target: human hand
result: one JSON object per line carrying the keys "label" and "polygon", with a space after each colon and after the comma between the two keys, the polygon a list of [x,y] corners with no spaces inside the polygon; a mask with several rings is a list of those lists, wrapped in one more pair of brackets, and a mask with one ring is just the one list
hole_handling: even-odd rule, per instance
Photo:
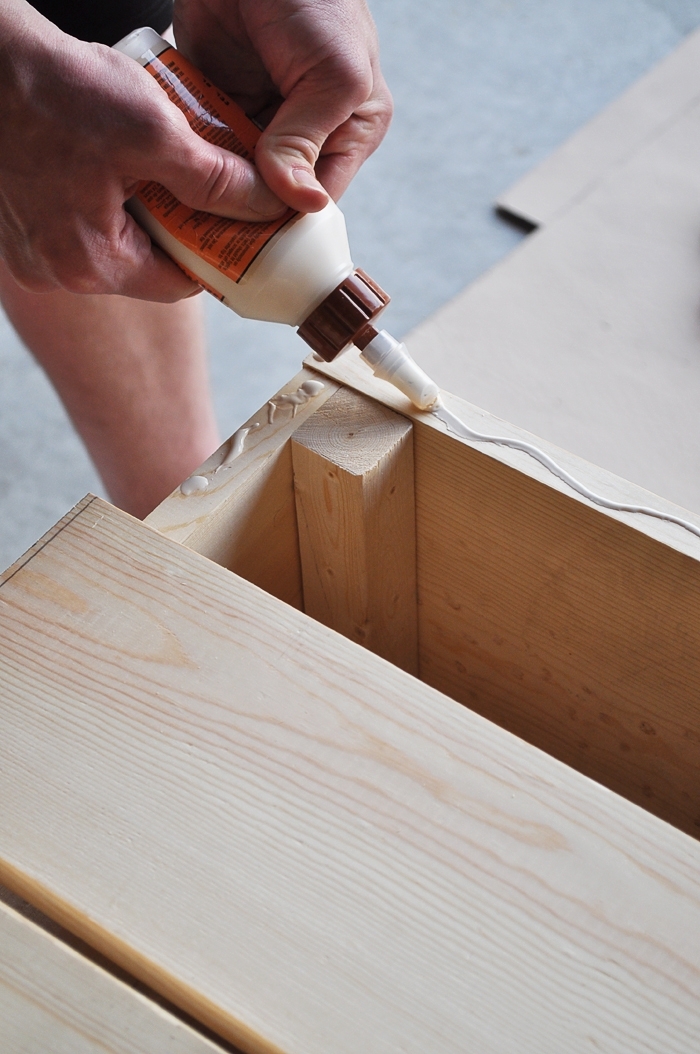
{"label": "human hand", "polygon": [[391,97],[379,67],[377,35],[365,0],[175,0],[174,27],[178,48],[220,88],[230,94],[251,117],[271,118],[256,148],[256,165],[270,188],[284,203],[302,212],[318,211],[327,203],[329,193],[337,201],[365,159],[378,147],[388,127],[392,112]]}
{"label": "human hand", "polygon": [[0,8],[0,252],[15,280],[26,289],[40,292],[60,288],[77,293],[115,293],[155,301],[174,301],[200,291],[123,209],[141,180],[159,181],[186,205],[229,217],[258,220],[269,219],[285,211],[252,164],[199,138],[190,128],[185,117],[144,69],[127,57],[101,45],[84,43],[64,34],[22,0],[4,0]]}

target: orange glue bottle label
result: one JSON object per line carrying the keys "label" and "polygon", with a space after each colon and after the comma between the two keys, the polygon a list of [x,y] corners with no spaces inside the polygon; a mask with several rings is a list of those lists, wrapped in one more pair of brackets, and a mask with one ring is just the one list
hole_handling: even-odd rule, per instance
{"label": "orange glue bottle label", "polygon": [[[150,181],[139,186],[137,196],[147,209],[172,236],[234,282],[239,282],[253,261],[276,234],[299,214],[291,209],[275,220],[259,222],[223,218],[182,204],[172,193],[160,184]],[[174,48],[170,47],[148,61],[144,67],[157,81],[172,101],[185,115],[192,129],[207,141],[251,161],[261,132],[238,105],[220,91]],[[191,275],[195,281],[205,285],[197,275]]]}

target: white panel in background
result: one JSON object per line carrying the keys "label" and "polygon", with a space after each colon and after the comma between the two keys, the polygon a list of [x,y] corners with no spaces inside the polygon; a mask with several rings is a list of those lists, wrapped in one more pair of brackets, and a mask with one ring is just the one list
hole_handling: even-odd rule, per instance
{"label": "white panel in background", "polygon": [[557,150],[500,196],[496,202],[500,208],[537,226],[548,223],[586,196],[613,167],[626,160],[674,121],[700,97],[700,31],[695,31],[675,50],[572,136]]}
{"label": "white panel in background", "polygon": [[[418,327],[407,339],[412,354],[442,386],[478,405],[687,508],[700,510],[700,103],[698,99],[648,137],[626,160],[614,163],[589,191],[553,222],[529,237],[515,252]],[[680,49],[686,57],[696,48],[698,97],[700,93],[700,36]]]}

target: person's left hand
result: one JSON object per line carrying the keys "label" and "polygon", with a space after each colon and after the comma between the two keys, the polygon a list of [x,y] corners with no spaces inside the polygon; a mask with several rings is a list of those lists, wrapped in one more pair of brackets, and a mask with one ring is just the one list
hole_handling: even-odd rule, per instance
{"label": "person's left hand", "polygon": [[255,162],[268,187],[286,204],[302,212],[318,211],[326,204],[328,194],[337,201],[365,159],[376,149],[385,134],[392,116],[392,100],[379,67],[377,34],[365,0],[175,0],[174,27],[178,48],[220,88],[228,93],[250,116],[267,125],[257,147]]}

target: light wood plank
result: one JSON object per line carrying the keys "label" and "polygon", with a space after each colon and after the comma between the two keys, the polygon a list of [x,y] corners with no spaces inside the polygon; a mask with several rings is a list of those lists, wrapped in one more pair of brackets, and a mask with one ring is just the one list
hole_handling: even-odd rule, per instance
{"label": "light wood plank", "polygon": [[406,418],[348,389],[341,389],[295,432],[291,443],[300,545],[305,613],[412,674],[417,672],[416,551],[412,425]]}
{"label": "light wood plank", "polygon": [[[185,496],[178,488],[146,518],[146,523],[160,532],[242,576],[278,598],[298,608],[302,607],[302,584],[289,438],[338,388],[328,381],[325,390],[314,397],[296,405],[283,402],[271,421],[268,403],[241,427],[250,429],[240,456],[216,472],[231,450],[230,439],[196,471],[209,479],[209,487]],[[273,397],[273,401],[297,391],[303,383],[318,376],[303,370]]]}
{"label": "light wood plank", "polygon": [[686,1054],[700,1045],[700,844],[239,578],[95,500],[0,588],[0,657],[3,692],[0,726],[0,879],[248,1051],[292,1054],[423,1053],[574,1054],[595,1049]]}
{"label": "light wood plank", "polygon": [[[449,391],[443,391],[444,403],[472,429],[485,433],[504,435],[534,443],[588,487],[622,503],[648,505],[688,520],[700,527],[700,515],[611,472],[515,424],[503,420]],[[449,440],[480,452],[488,458],[509,466],[607,517],[628,525],[638,531],[696,559],[700,559],[700,539],[678,527],[662,521],[636,514],[603,509],[572,490],[527,454],[491,444],[471,442],[449,433]],[[376,378],[355,349],[351,349],[331,363],[317,361],[309,355],[304,364],[316,374],[359,392],[393,409],[417,423],[445,434],[445,426],[431,413],[417,410],[408,399],[392,385]]]}
{"label": "light wood plank", "polygon": [[617,165],[629,158],[694,102],[698,96],[697,68],[700,63],[700,30],[688,36],[675,50],[572,136],[549,157],[500,196],[497,203],[504,210],[535,225],[550,223],[574,204],[579,202]]}
{"label": "light wood plank", "polygon": [[510,256],[423,323],[406,338],[410,350],[431,376],[451,391],[685,507],[700,512],[700,468],[696,435],[700,402],[700,344],[698,321],[700,199],[697,192],[697,173],[700,169],[700,92],[694,102],[597,183],[593,189],[555,221],[528,237]]}
{"label": "light wood plank", "polygon": [[[615,513],[590,505],[525,454],[457,439],[429,414],[414,414],[417,522],[420,672],[425,681],[696,837],[700,831],[700,541],[682,529],[638,515]],[[536,439],[552,457],[589,486],[618,500],[669,509],[697,523],[700,519]],[[347,356],[331,368],[334,376],[398,407],[401,401],[354,358]],[[527,433],[495,420],[450,395],[449,406],[475,429],[533,439]]]}
{"label": "light wood plank", "polygon": [[0,902],[0,1041],[4,1054],[214,1054],[221,1049],[151,1001],[97,966],[60,941]]}

